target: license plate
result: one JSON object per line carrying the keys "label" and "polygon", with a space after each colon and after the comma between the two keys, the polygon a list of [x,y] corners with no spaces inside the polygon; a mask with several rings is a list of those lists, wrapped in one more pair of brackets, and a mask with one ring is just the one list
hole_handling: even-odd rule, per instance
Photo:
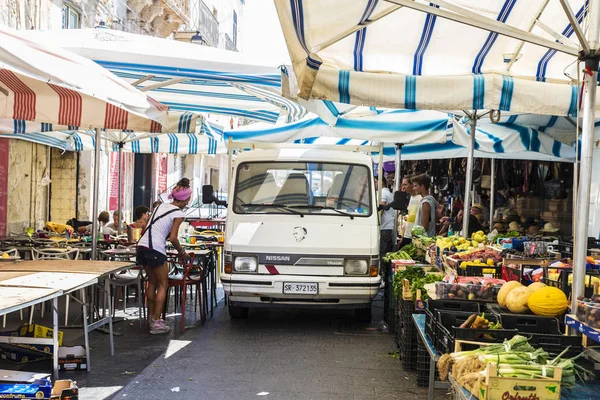
{"label": "license plate", "polygon": [[283,294],[300,294],[313,295],[318,294],[318,283],[284,283],[283,288]]}

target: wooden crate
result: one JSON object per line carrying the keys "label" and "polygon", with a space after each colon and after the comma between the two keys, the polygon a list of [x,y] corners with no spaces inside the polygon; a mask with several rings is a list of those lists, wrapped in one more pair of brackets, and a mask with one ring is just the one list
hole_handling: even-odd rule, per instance
{"label": "wooden crate", "polygon": [[486,370],[485,387],[481,388],[480,400],[502,400],[515,398],[534,398],[537,400],[560,400],[562,370],[560,367],[548,366],[545,368],[554,370],[554,378],[523,379],[498,377],[495,363],[488,363]]}

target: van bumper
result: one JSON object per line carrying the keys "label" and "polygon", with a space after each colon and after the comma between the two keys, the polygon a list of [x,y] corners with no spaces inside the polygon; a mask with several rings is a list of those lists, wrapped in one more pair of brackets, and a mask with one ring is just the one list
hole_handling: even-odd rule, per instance
{"label": "van bumper", "polygon": [[[333,308],[354,308],[369,307],[373,298],[377,295],[381,282],[381,277],[311,277],[291,275],[255,275],[227,274],[221,276],[221,281],[230,303],[235,306],[254,307],[272,307],[276,306],[287,307],[295,306]],[[302,294],[283,294],[283,283],[318,283],[318,293],[314,295]]]}

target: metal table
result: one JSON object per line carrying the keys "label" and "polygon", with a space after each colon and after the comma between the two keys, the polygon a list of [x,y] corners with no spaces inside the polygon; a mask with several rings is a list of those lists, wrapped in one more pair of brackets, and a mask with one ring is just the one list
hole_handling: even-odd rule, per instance
{"label": "metal table", "polygon": [[[88,333],[108,323],[109,327],[110,355],[114,356],[114,347],[112,307],[108,291],[110,287],[109,281],[109,275],[133,267],[131,262],[90,261],[82,260],[31,260],[27,261],[0,264],[0,278],[4,273],[9,279],[0,280],[2,291],[0,298],[1,315],[39,304],[52,298],[53,306],[54,332],[58,332],[58,305],[57,298],[63,295],[69,295],[73,299],[81,304],[83,308],[83,324],[87,363],[87,370],[91,371],[91,358],[89,352],[89,342]],[[108,307],[108,316],[88,324],[88,314],[87,309],[89,305],[85,290],[83,290],[82,301],[72,297],[72,293],[95,284],[104,279],[105,300],[104,308]],[[23,295],[30,293],[36,293],[38,297],[22,300],[17,299],[12,303],[3,304],[4,298],[11,299],[8,295],[11,291]],[[40,344],[56,344],[54,362],[55,380],[58,376],[58,335],[55,342],[49,343],[36,342]],[[13,338],[12,342],[20,341],[24,343],[21,338]],[[14,275],[21,272],[22,276]]]}

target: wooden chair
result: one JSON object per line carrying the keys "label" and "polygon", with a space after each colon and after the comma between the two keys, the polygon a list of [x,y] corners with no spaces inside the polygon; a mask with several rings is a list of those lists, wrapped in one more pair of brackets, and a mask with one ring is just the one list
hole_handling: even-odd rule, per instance
{"label": "wooden chair", "polygon": [[[204,317],[202,304],[201,287],[205,272],[203,266],[195,263],[195,257],[194,253],[188,253],[190,257],[189,261],[183,265],[177,258],[171,257],[167,260],[171,266],[171,271],[169,275],[169,284],[166,299],[165,307],[163,313],[163,319],[166,315],[168,305],[168,301],[171,288],[175,288],[175,303],[174,310],[177,307],[178,299],[181,307],[181,321],[180,328],[182,333],[184,332],[185,322],[185,313],[186,299],[188,286],[195,287],[200,311],[200,316],[203,321]],[[195,307],[196,302],[193,300]]]}

